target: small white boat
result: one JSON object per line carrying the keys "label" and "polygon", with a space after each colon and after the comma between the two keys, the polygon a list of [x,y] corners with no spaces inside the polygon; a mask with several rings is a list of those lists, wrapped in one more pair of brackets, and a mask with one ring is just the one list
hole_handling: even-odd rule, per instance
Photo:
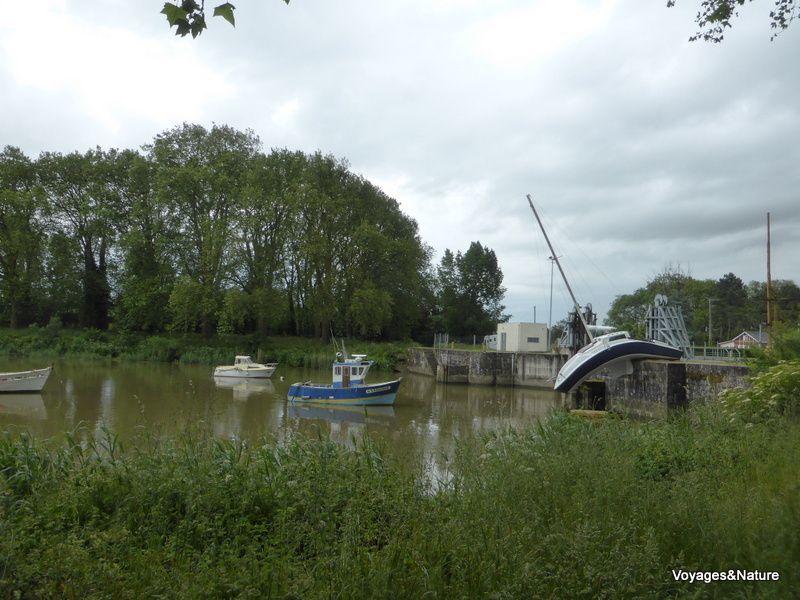
{"label": "small white boat", "polygon": [[216,367],[213,373],[214,377],[258,378],[267,378],[271,377],[279,363],[271,363],[261,364],[253,362],[250,356],[236,355],[234,365]]}
{"label": "small white boat", "polygon": [[554,391],[569,392],[586,379],[601,369],[607,369],[612,377],[633,373],[632,361],[646,359],[678,360],[682,355],[682,350],[661,342],[640,340],[631,338],[628,332],[622,331],[596,337],[592,342],[582,348],[564,364],[557,375]]}
{"label": "small white boat", "polygon": [[51,372],[52,367],[46,367],[48,368],[27,371],[6,373],[0,373],[0,392],[40,392],[44,386]]}

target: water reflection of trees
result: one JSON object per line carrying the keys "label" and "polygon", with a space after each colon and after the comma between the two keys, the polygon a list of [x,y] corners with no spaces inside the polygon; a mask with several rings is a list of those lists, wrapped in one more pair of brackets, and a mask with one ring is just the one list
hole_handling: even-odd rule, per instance
{"label": "water reflection of trees", "polygon": [[57,364],[52,378],[41,397],[45,410],[39,413],[0,416],[3,423],[15,423],[37,435],[52,437],[67,431],[84,430],[82,441],[88,442],[110,430],[125,438],[135,437],[140,432],[166,437],[180,436],[187,430],[204,431],[219,437],[258,440],[265,435],[280,441],[295,435],[328,437],[351,448],[366,434],[393,453],[403,455],[409,461],[429,461],[429,474],[438,476],[445,471],[448,458],[453,454],[457,440],[508,426],[526,426],[547,415],[561,401],[559,396],[546,390],[437,383],[433,377],[405,374],[394,407],[338,407],[288,404],[286,398],[289,382],[301,378],[297,373],[286,373],[286,381],[238,382],[220,386],[214,380],[208,367],[136,363],[105,365],[94,363]]}

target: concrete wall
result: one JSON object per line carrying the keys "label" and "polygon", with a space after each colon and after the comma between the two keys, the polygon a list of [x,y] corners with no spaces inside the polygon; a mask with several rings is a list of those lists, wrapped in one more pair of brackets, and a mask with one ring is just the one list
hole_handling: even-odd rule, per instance
{"label": "concrete wall", "polygon": [[686,378],[687,398],[691,401],[703,401],[709,399],[716,399],[721,391],[734,387],[749,387],[748,377],[750,371],[745,365],[737,364],[728,364],[693,362],[687,363]]}
{"label": "concrete wall", "polygon": [[410,348],[406,354],[406,367],[408,371],[417,374],[431,376],[436,376],[437,362],[435,351],[430,348]]}
{"label": "concrete wall", "polygon": [[547,353],[478,352],[461,350],[414,348],[408,350],[406,368],[413,373],[434,376],[437,381],[448,383],[463,383],[489,385],[498,385],[552,388],[556,376],[565,360],[564,356]]}
{"label": "concrete wall", "polygon": [[634,363],[634,371],[631,375],[614,378],[602,378],[605,383],[605,409],[641,417],[663,417],[671,410],[686,407],[688,402],[687,391],[685,385],[687,364],[680,362],[648,360]]}
{"label": "concrete wall", "polygon": [[[633,374],[613,379],[602,371],[577,392],[564,396],[565,405],[575,408],[591,407],[595,398],[600,398],[606,409],[643,417],[660,417],[677,408],[686,407],[691,403],[714,400],[723,389],[747,386],[748,369],[744,365],[694,362],[690,363],[649,360],[633,362]],[[411,372],[435,377],[437,382],[530,387],[552,389],[555,377],[567,358],[561,355],[545,353],[476,352],[461,350],[437,350],[422,348],[413,348],[408,351],[407,369]]]}
{"label": "concrete wall", "polygon": [[[738,364],[719,364],[692,362],[680,362],[647,360],[633,363],[634,369],[631,375],[613,379],[605,376],[602,372],[598,378],[605,384],[605,408],[639,417],[662,417],[674,409],[687,407],[693,403],[712,401],[716,399],[721,391],[736,387],[744,387],[748,385],[748,367]],[[578,397],[575,399],[579,404],[587,399]]]}

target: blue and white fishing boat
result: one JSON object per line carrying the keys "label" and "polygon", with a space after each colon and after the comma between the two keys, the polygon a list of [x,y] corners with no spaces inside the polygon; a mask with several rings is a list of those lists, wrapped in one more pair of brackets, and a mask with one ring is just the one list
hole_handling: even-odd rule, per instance
{"label": "blue and white fishing boat", "polygon": [[394,405],[401,379],[371,384],[365,383],[366,376],[374,361],[366,361],[366,355],[355,355],[348,357],[345,353],[337,352],[337,360],[332,363],[332,384],[324,384],[308,382],[299,382],[290,386],[287,399],[291,402],[305,402],[321,404],[368,406],[384,405]]}

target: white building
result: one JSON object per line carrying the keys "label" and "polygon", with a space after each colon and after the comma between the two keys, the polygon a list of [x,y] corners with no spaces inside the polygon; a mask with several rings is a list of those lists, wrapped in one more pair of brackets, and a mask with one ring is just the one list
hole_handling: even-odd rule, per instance
{"label": "white building", "polygon": [[497,327],[497,351],[520,352],[545,352],[548,350],[547,343],[547,325],[536,323],[499,323]]}

